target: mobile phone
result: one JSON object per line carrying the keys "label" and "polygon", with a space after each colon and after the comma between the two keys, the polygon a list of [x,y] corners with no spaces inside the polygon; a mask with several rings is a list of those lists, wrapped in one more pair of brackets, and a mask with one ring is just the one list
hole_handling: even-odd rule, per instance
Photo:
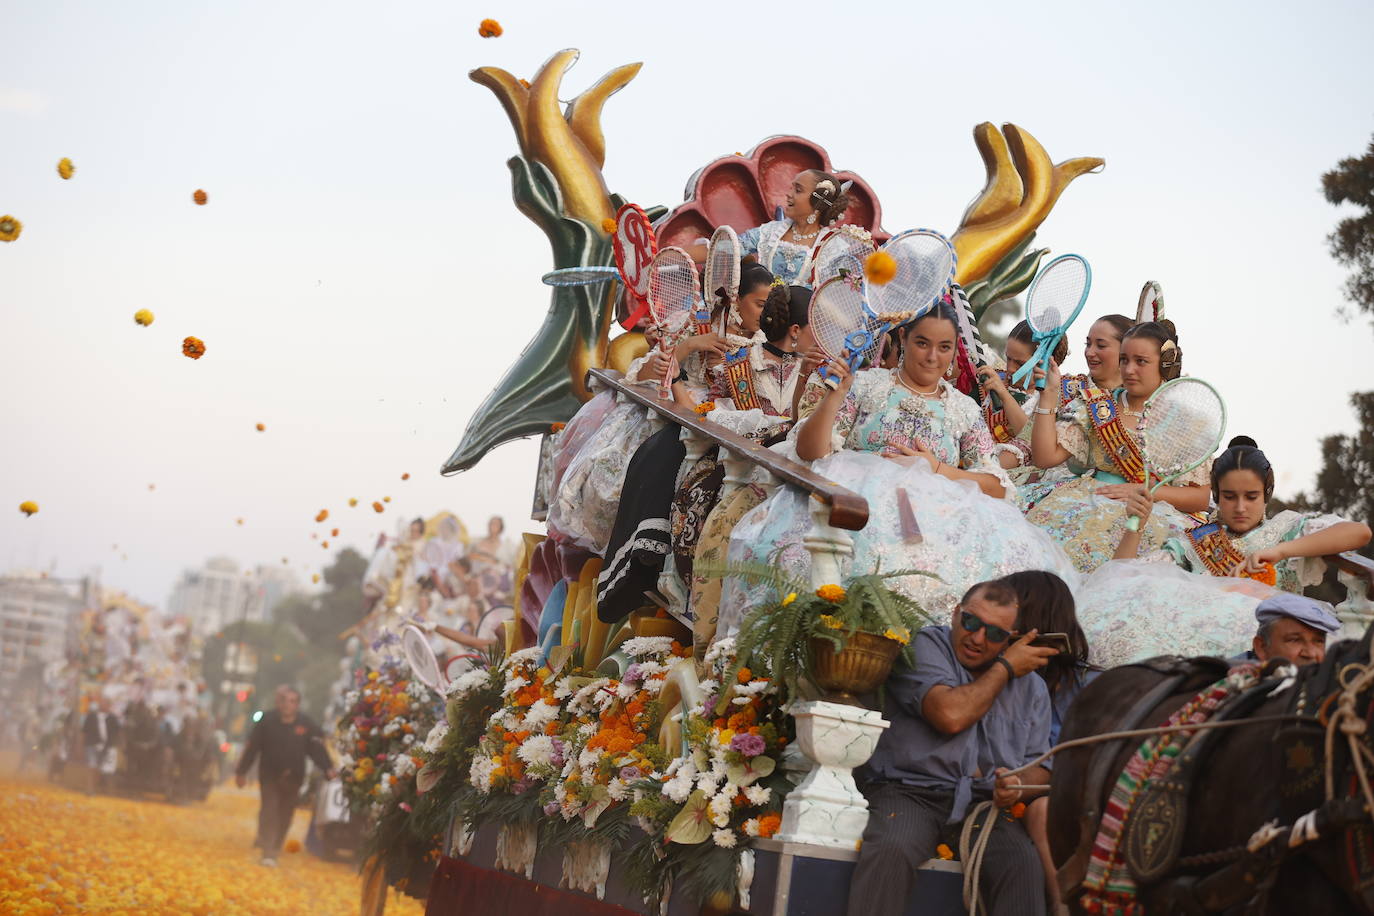
{"label": "mobile phone", "polygon": [[1070,654],[1072,650],[1068,633],[1040,633],[1030,642],[1031,646],[1053,648],[1060,654]]}

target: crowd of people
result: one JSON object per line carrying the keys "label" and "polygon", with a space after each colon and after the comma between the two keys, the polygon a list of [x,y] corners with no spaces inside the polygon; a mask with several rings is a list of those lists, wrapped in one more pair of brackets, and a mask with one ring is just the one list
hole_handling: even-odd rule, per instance
{"label": "crowd of people", "polygon": [[[1165,383],[1184,374],[1182,338],[1157,299],[1135,319],[1111,313],[1090,322],[1084,341],[1087,374],[1065,376],[1063,341],[1048,366],[1011,381],[1033,353],[1036,339],[1024,321],[1011,330],[1003,355],[986,353],[969,337],[967,302],[957,288],[898,327],[866,366],[853,371],[815,349],[807,314],[822,243],[846,210],[845,185],[832,175],[809,170],[797,176],[785,200],[784,218],[742,234],[738,289],[706,289],[712,329],[648,328],[651,344],[666,335],[672,347],[654,347],[628,369],[626,382],[654,387],[669,378],[676,402],[866,497],[870,519],[854,536],[850,573],[915,569],[934,574],[891,580],[938,621],[915,637],[915,668],[899,668],[888,685],[884,715],[891,722],[865,772],[871,812],[849,912],[901,913],[917,866],[932,855],[943,825],[962,820],[972,799],[990,799],[1001,809],[1023,800],[1014,779],[998,779],[997,770],[1019,767],[1048,748],[1074,697],[1095,671],[1164,654],[1317,660],[1338,623],[1328,606],[1299,594],[1320,579],[1322,556],[1366,546],[1369,526],[1326,514],[1286,511],[1267,517],[1275,479],[1273,463],[1251,438],[1236,436],[1218,456],[1166,486],[1147,487],[1141,428],[1145,402]],[[719,576],[720,564],[762,564],[807,577],[811,558],[803,541],[813,524],[809,496],[791,487],[770,487],[761,472],[743,485],[725,489],[723,459],[713,450],[689,463],[677,426],[656,429],[640,404],[602,390],[559,432],[551,459],[549,537],[602,557],[596,611],[610,623],[646,606],[663,608],[694,632],[698,651],[734,631],[761,596],[757,587]],[[994,839],[984,871],[993,912],[1043,912],[1042,869],[1052,888],[1041,801],[1029,806],[1024,827]],[[1064,646],[1034,645],[1036,633],[1063,634]],[[823,364],[838,384],[826,385],[816,371]]]}

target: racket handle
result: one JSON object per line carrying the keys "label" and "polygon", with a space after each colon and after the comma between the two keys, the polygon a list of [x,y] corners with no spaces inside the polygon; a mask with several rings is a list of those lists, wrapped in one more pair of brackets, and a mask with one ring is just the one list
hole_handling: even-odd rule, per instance
{"label": "racket handle", "polygon": [[673,397],[672,390],[673,381],[677,374],[678,364],[676,359],[671,356],[672,350],[660,342],[660,351],[669,355],[668,367],[662,380],[662,385],[660,391],[660,399],[664,400],[668,400]]}
{"label": "racket handle", "polygon": [[826,366],[822,365],[816,368],[816,373],[827,387],[832,390],[837,390],[840,384],[840,379]]}
{"label": "racket handle", "polygon": [[1126,527],[1129,531],[1134,532],[1138,531],[1140,527],[1140,518],[1133,515],[1126,520]]}

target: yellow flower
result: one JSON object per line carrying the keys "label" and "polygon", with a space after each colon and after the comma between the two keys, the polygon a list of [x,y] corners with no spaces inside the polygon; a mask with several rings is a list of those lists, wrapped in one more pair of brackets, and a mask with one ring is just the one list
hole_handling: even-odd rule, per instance
{"label": "yellow flower", "polygon": [[19,504],[19,511],[20,511],[27,516],[31,516],[39,511],[38,503],[27,499]]}
{"label": "yellow flower", "polygon": [[323,509],[316,515],[315,519],[316,523],[325,521],[328,517],[329,513],[327,509]]}
{"label": "yellow flower", "polygon": [[895,278],[897,270],[897,264],[892,255],[881,249],[868,255],[864,262],[864,273],[868,281],[876,285],[885,285]]}
{"label": "yellow flower", "polygon": [[785,607],[789,605],[796,600],[798,596],[796,592],[791,592],[781,600],[780,606]]}
{"label": "yellow flower", "polygon": [[312,574],[312,583],[317,584],[320,580],[319,574]]}
{"label": "yellow flower", "polygon": [[265,424],[260,422],[255,425],[257,431],[261,432],[265,431]]}
{"label": "yellow flower", "polygon": [[705,401],[694,406],[694,411],[703,416],[706,414],[715,410],[716,406],[714,401]]}
{"label": "yellow flower", "polygon": [[351,507],[356,507],[359,501],[355,498],[350,498],[348,501],[348,505]]}
{"label": "yellow flower", "polygon": [[70,158],[63,157],[59,162],[57,166],[57,171],[61,178],[65,180],[70,179],[75,171],[75,167]]}
{"label": "yellow flower", "polygon": [[193,201],[198,205],[205,205],[208,201],[208,194],[203,190],[197,189],[193,194]]}
{"label": "yellow flower", "polygon": [[846,592],[844,588],[835,584],[829,584],[820,586],[816,591],[816,595],[824,600],[837,604],[844,601],[846,596]]}
{"label": "yellow flower", "polygon": [[387,496],[383,496],[383,501],[384,503],[388,503],[391,501],[391,497]]}
{"label": "yellow flower", "polygon": [[0,241],[11,242],[17,239],[21,233],[24,225],[16,218],[10,215],[6,215],[0,218]]}
{"label": "yellow flower", "polygon": [[604,233],[609,234],[614,233],[617,227],[616,219],[609,217],[602,219],[601,226]]}
{"label": "yellow flower", "polygon": [[903,645],[907,645],[910,641],[910,633],[907,628],[903,628],[899,631],[889,627],[884,632],[884,637],[897,642]]}
{"label": "yellow flower", "polygon": [[829,628],[835,629],[839,629],[843,626],[842,621],[830,615],[822,614],[819,618],[823,624]]}
{"label": "yellow flower", "polygon": [[499,22],[493,19],[483,19],[479,25],[479,35],[484,38],[500,37],[503,33],[503,29]]}
{"label": "yellow flower", "polygon": [[244,520],[243,518],[239,518],[235,520],[238,526],[242,526],[244,524]]}
{"label": "yellow flower", "polygon": [[154,320],[154,314],[148,309],[144,308],[136,311],[134,315],[134,320],[138,325],[146,327],[151,325]]}
{"label": "yellow flower", "polygon": [[203,356],[206,350],[206,346],[202,340],[193,336],[187,336],[183,342],[183,354],[189,358],[197,360]]}

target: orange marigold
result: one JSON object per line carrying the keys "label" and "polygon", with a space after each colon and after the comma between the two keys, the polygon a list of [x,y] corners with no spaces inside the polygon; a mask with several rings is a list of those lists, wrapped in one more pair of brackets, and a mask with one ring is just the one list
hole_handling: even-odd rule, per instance
{"label": "orange marigold", "polygon": [[780,829],[781,819],[780,814],[774,813],[769,813],[759,817],[758,822],[758,826],[759,836],[765,838],[773,836]]}
{"label": "orange marigold", "polygon": [[616,219],[608,217],[601,220],[601,227],[604,233],[609,234],[614,233],[617,227]]}
{"label": "orange marigold", "polygon": [[747,667],[742,667],[737,674],[738,683],[745,684],[752,680],[752,671]]}
{"label": "orange marigold", "polygon": [[324,522],[328,518],[329,514],[328,509],[322,509],[317,514],[315,518],[315,522]]}
{"label": "orange marigold", "polygon": [[197,360],[203,356],[206,351],[206,346],[202,340],[193,336],[187,336],[183,342],[183,355],[189,358]]}
{"label": "orange marigold", "polygon": [[1272,586],[1276,586],[1277,574],[1276,568],[1273,564],[1263,563],[1259,572],[1253,573],[1246,572],[1244,577]]}
{"label": "orange marigold", "polygon": [[714,401],[706,401],[696,405],[694,409],[699,415],[704,415],[715,410],[716,408]]}
{"label": "orange marigold", "polygon": [[486,38],[500,37],[503,33],[503,29],[499,22],[493,19],[483,19],[479,25],[479,36]]}
{"label": "orange marigold", "polygon": [[1019,819],[1024,817],[1027,805],[1023,802],[1016,802],[1010,807],[1009,812],[1013,818]]}
{"label": "orange marigold", "polygon": [[348,501],[348,505],[351,507],[356,507],[359,501],[355,498],[350,498]]}
{"label": "orange marigold", "polygon": [[938,858],[946,861],[954,859],[954,851],[946,844],[940,843],[942,844],[937,845],[936,852]]}
{"label": "orange marigold", "polygon": [[401,475],[401,480],[404,481],[408,480],[410,477],[410,473],[406,472]]}
{"label": "orange marigold", "polygon": [[260,422],[255,425],[257,431],[261,432],[265,431],[265,424]]}
{"label": "orange marigold", "polygon": [[892,255],[885,251],[879,250],[867,256],[864,262],[864,273],[868,282],[878,285],[884,285],[894,280],[897,270],[897,264]]}
{"label": "orange marigold", "polygon": [[334,527],[331,531],[331,536],[338,537],[340,529]]}
{"label": "orange marigold", "polygon": [[284,843],[282,848],[286,853],[291,854],[299,853],[303,847],[299,839],[291,838]]}
{"label": "orange marigold", "polygon": [[198,189],[193,194],[193,200],[198,205],[205,205],[208,201],[208,195],[204,190]]}
{"label": "orange marigold", "polygon": [[555,434],[563,430],[566,426],[566,424],[562,422],[553,422],[550,428],[550,432]]}
{"label": "orange marigold", "polygon": [[816,595],[822,599],[837,604],[843,602],[846,596],[846,592],[843,587],[835,584],[828,584],[820,586],[816,591]]}
{"label": "orange marigold", "polygon": [[380,513],[384,512],[384,508],[382,503],[374,501],[372,504],[372,508],[373,508],[375,512]]}

